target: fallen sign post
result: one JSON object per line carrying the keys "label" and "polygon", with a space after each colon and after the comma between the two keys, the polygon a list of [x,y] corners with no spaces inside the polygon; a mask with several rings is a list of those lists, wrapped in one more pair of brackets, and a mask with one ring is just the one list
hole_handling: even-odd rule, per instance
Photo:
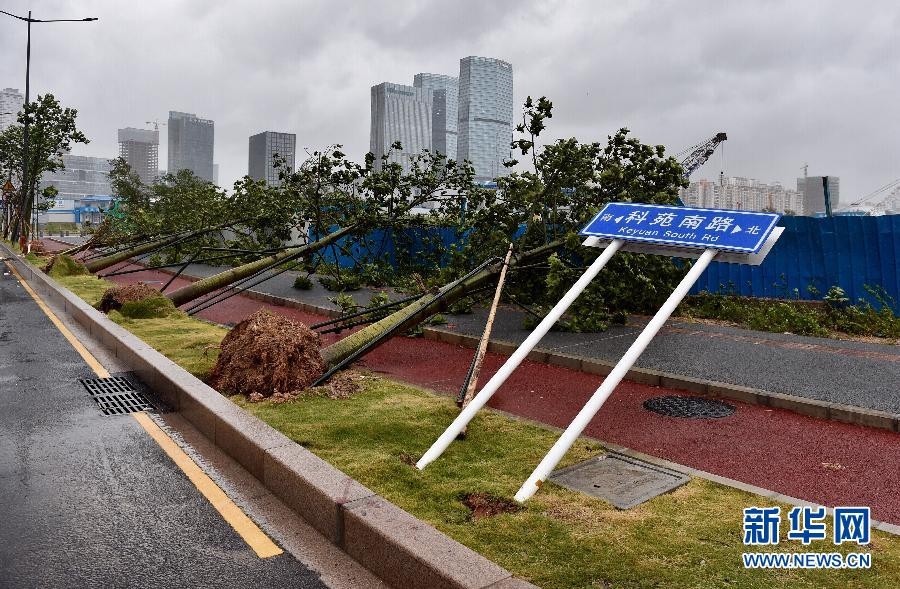
{"label": "fallen sign post", "polygon": [[533,495],[604,403],[712,260],[759,265],[784,230],[775,226],[781,215],[776,214],[626,203],[609,203],[580,233],[588,238],[583,245],[605,248],[603,252],[448,428],[415,465],[421,469],[440,456],[479,409],[484,406],[515,369],[615,253],[619,250],[698,259],[692,268],[606,378],[515,496],[516,501],[523,502]]}

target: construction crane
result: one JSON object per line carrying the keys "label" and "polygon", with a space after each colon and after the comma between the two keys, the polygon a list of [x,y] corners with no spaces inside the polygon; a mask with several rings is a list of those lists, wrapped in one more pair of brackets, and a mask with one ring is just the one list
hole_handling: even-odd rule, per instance
{"label": "construction crane", "polygon": [[685,150],[675,156],[678,157],[689,154],[680,161],[684,171],[684,177],[689,178],[694,171],[704,164],[715,151],[719,144],[727,140],[727,136],[725,132],[720,132],[703,142]]}
{"label": "construction crane", "polygon": [[150,121],[146,121],[145,124],[153,124],[154,126],[154,130],[158,132],[159,128],[158,130],[160,124],[165,125],[168,123],[164,123],[166,122],[161,123],[157,120],[154,120]]}
{"label": "construction crane", "polygon": [[886,198],[891,196],[896,189],[900,187],[900,177],[888,183],[872,192],[869,193],[854,202],[850,203],[849,207],[856,207],[876,197],[887,193]]}
{"label": "construction crane", "polygon": [[[687,179],[712,156],[718,146],[728,138],[725,132],[720,132],[701,143],[680,152],[674,157],[683,157],[680,162],[683,169],[683,177]],[[720,172],[720,183],[724,182],[724,172]],[[684,204],[679,197],[677,202],[681,207]]]}

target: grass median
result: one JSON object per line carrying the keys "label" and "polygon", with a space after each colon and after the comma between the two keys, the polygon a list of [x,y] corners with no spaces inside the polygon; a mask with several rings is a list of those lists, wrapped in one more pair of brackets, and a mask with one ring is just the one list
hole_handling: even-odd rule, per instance
{"label": "grass median", "polygon": [[[509,499],[559,435],[553,430],[485,410],[472,423],[467,440],[454,443],[443,457],[421,472],[409,464],[426,450],[458,411],[450,398],[375,376],[360,374],[361,392],[347,399],[334,399],[314,393],[288,402],[250,403],[234,396],[232,400],[392,502],[517,575],[545,588],[592,587],[692,587],[789,588],[850,587],[895,588],[900,578],[900,538],[876,531],[867,547],[818,541],[807,547],[784,539],[788,521],[782,516],[782,542],[777,546],[749,548],[742,544],[742,510],[746,507],[779,505],[768,499],[697,478],[680,488],[627,511],[619,511],[607,503],[548,483],[520,511],[479,518],[462,501],[467,494],[480,493]],[[211,368],[226,328],[183,316],[160,319],[125,319],[118,315],[117,321],[155,348],[202,379]],[[750,552],[872,552],[872,570],[746,570],[740,554]],[[65,277],[59,281],[90,303],[96,302],[108,284],[91,277]],[[603,452],[596,442],[582,439],[566,456],[565,465]]]}

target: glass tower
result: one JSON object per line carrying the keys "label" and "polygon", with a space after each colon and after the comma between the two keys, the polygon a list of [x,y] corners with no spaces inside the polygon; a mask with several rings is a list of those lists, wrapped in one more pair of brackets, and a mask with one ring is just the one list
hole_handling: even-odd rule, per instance
{"label": "glass tower", "polygon": [[249,151],[248,174],[251,178],[258,180],[264,180],[270,185],[280,185],[279,170],[274,167],[274,155],[277,154],[285,160],[284,166],[290,171],[295,169],[296,134],[267,131],[249,137]]}
{"label": "glass tower", "polygon": [[[426,149],[432,149],[433,90],[385,82],[371,87],[371,118],[370,151],[376,156],[376,165],[380,165],[381,157],[390,152],[388,161],[402,163],[405,172],[409,172],[411,158]],[[400,140],[403,150],[391,150],[391,144]]]}
{"label": "glass tower", "polygon": [[503,162],[510,159],[513,123],[513,74],[511,64],[499,59],[471,56],[460,60],[458,119],[458,134],[457,161],[468,160],[474,165],[477,181],[490,181],[509,174],[509,169],[503,166]]}
{"label": "glass tower", "polygon": [[214,124],[212,120],[200,119],[194,114],[170,111],[168,121],[168,172],[174,174],[183,169],[189,169],[197,176],[210,182],[214,181],[213,166]]}
{"label": "glass tower", "polygon": [[447,156],[451,159],[456,159],[458,128],[458,103],[459,87],[458,78],[442,74],[424,73],[414,75],[414,87],[433,91],[432,130],[431,149]]}

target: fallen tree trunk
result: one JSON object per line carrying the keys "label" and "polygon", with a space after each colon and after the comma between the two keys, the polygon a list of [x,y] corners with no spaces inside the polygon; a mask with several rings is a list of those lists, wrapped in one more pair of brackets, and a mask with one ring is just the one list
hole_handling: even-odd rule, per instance
{"label": "fallen tree trunk", "polygon": [[[437,292],[423,297],[383,319],[364,328],[321,350],[321,354],[327,365],[333,366],[343,361],[370,343],[376,341],[386,331],[401,331],[414,327],[432,315],[442,311],[471,293],[480,289],[491,282],[498,276],[503,265],[502,261]],[[510,268],[545,257],[563,245],[561,241],[555,241],[519,255],[510,265]]]}
{"label": "fallen tree trunk", "polygon": [[205,229],[193,232],[186,235],[181,233],[133,247],[86,263],[86,267],[92,274],[114,265],[128,260],[133,257],[142,255],[167,246],[181,240],[186,240],[219,229],[218,227],[213,229]]}
{"label": "fallen tree trunk", "polygon": [[253,275],[270,266],[314,253],[319,250],[358,230],[356,225],[345,227],[327,235],[316,241],[295,248],[291,248],[243,265],[197,281],[185,286],[166,295],[176,306],[180,306],[207,294],[228,286],[233,283]]}

